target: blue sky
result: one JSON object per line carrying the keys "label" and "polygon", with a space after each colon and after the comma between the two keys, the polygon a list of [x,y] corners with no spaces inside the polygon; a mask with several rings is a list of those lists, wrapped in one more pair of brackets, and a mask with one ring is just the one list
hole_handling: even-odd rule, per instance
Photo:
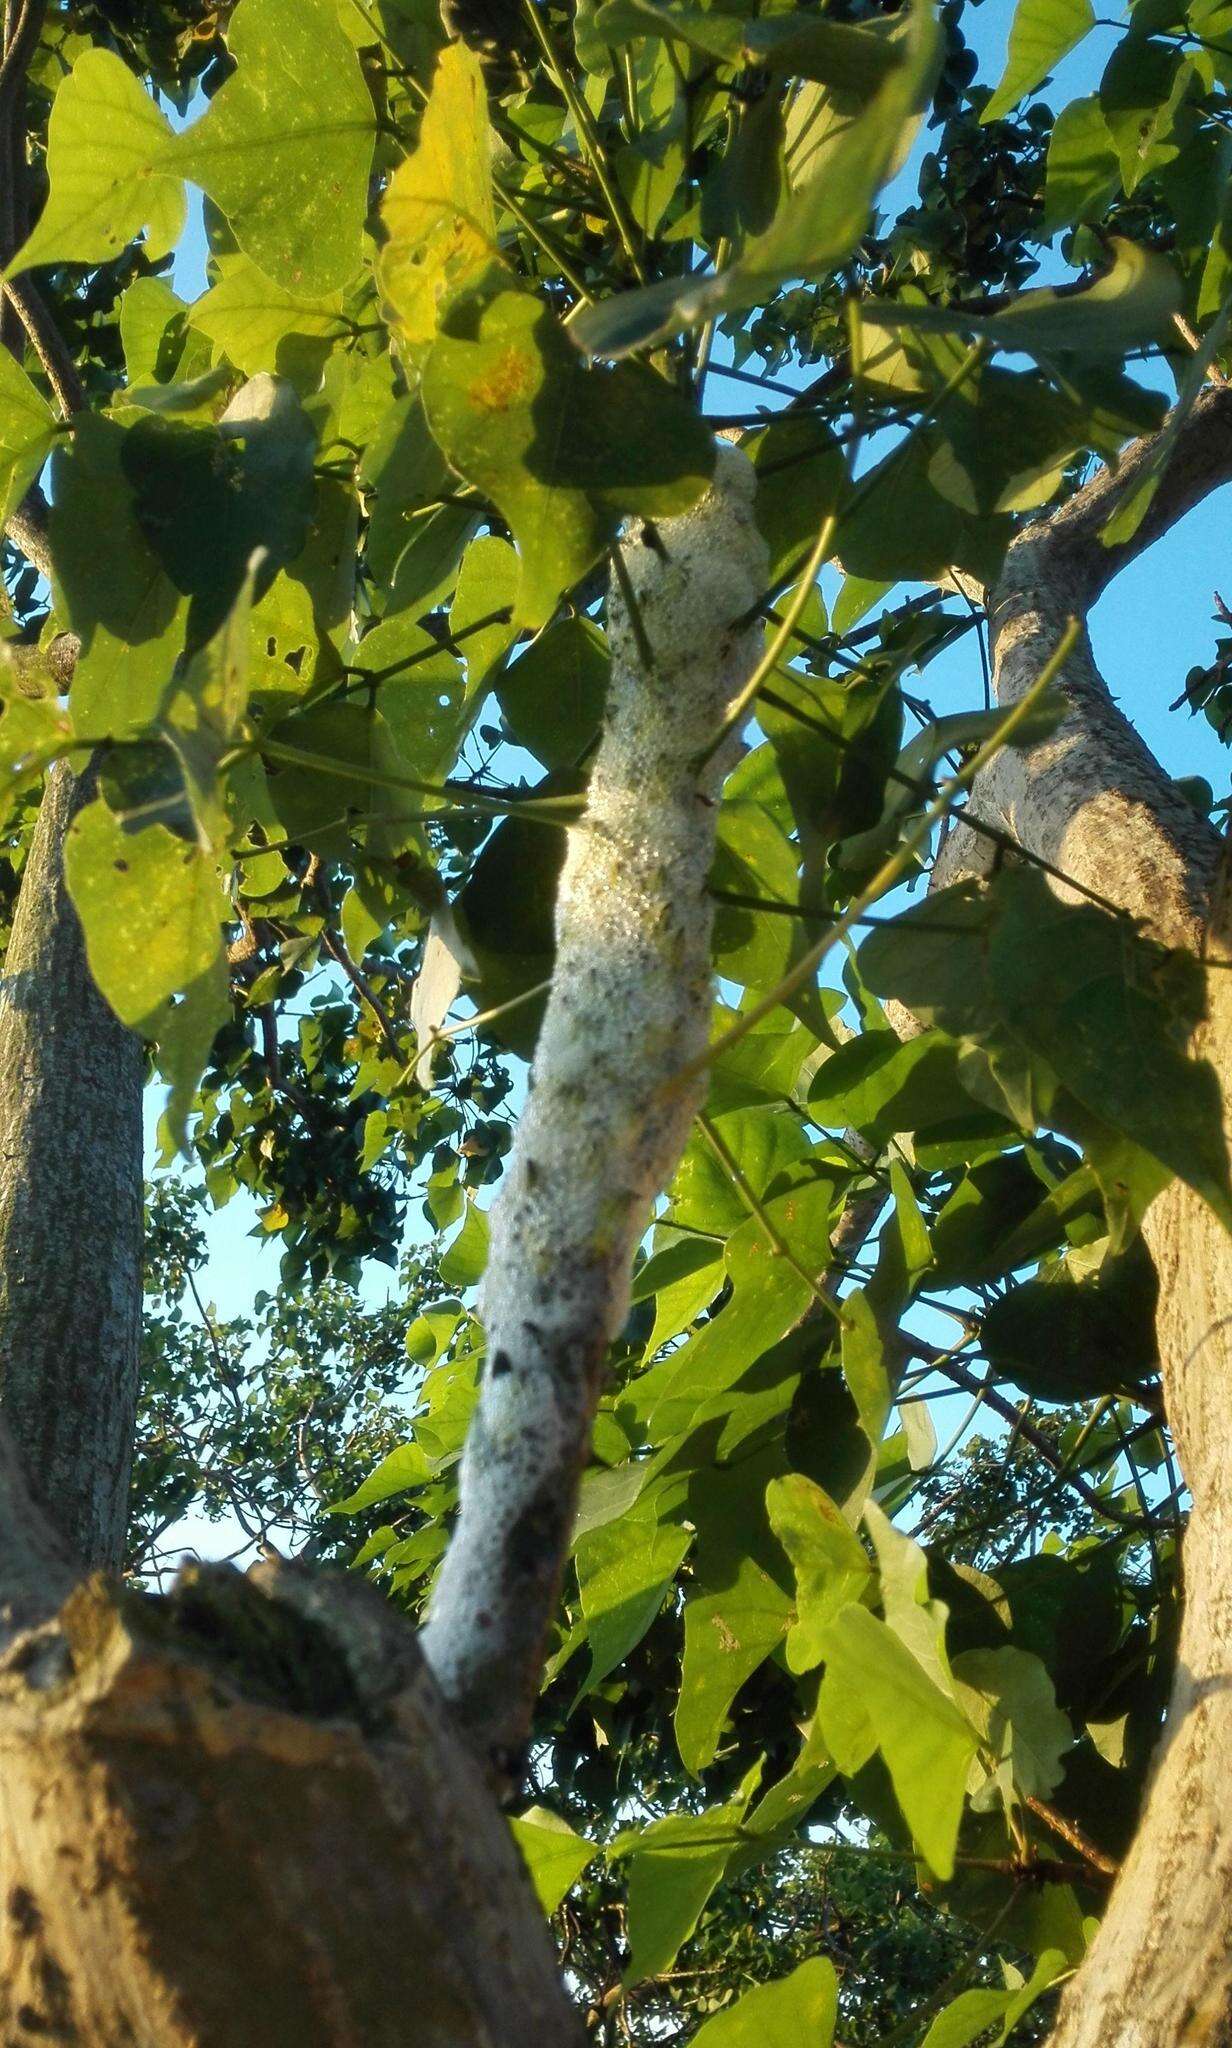
{"label": "blue sky", "polygon": [[[1096,655],[1115,695],[1169,772],[1175,775],[1204,774],[1220,796],[1229,788],[1228,756],[1203,718],[1168,712],[1190,666],[1209,662],[1213,653],[1212,596],[1226,581],[1232,594],[1226,503],[1218,497],[1196,511],[1116,580],[1097,607],[1090,624]],[[277,1286],[279,1247],[251,1237],[255,1214],[246,1199],[238,1197],[209,1222],[210,1261],[204,1290],[224,1316],[244,1312],[258,1288]],[[981,702],[980,670],[974,641],[969,636],[928,670],[924,686],[940,712]],[[963,30],[981,57],[983,77],[999,76],[1012,14],[1011,0],[989,0],[968,12]],[[1050,99],[1055,106],[1094,88],[1115,37],[1099,29],[1058,70]],[[204,288],[204,247],[198,195],[190,193],[189,224],[176,260],[174,282],[184,297],[193,298]],[[910,202],[925,137],[885,198],[887,207]],[[733,395],[740,387],[713,380],[709,401],[716,411],[748,400],[748,386],[738,402]],[[366,1291],[379,1300],[395,1285],[385,1268],[374,1268]],[[1051,280],[1069,274],[1055,255],[1042,274]],[[151,1100],[151,1162],[157,1104]]]}

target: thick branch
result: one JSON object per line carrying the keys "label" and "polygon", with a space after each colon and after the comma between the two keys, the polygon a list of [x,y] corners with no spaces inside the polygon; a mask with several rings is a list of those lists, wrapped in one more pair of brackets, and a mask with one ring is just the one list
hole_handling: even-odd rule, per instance
{"label": "thick branch", "polygon": [[699,772],[698,759],[756,660],[760,628],[734,625],[766,580],[766,552],[752,519],[753,473],[746,456],[723,446],[713,488],[691,514],[661,523],[651,543],[623,541],[626,571],[656,666],[644,669],[627,603],[616,586],[609,605],[613,666],[608,725],[593,769],[587,814],[572,834],[558,898],[556,972],[536,1055],[533,1086],[494,1213],[483,1304],[488,1359],[463,1463],[461,1516],[435,1592],[423,1642],[442,1687],[497,1773],[513,1774],[529,1727],[607,1347],[625,1319],[631,1259],[656,1195],[674,1170],[698,1105],[698,1088],[668,1088],[705,1045],[709,1022],[711,905],[706,884],[715,841],[716,797],[731,754],[725,747]]}
{"label": "thick branch", "polygon": [[243,1578],[227,1569],[188,1573],[165,1602],[116,1591],[99,1578],[77,1588],[54,1620],[15,1643],[0,1665],[0,1860],[6,1876],[0,1926],[0,2039],[179,2048],[350,2048],[575,2048],[579,2030],[557,1977],[549,1934],[505,1822],[455,1731],[406,1623],[359,1577],[303,1574],[279,1565]]}
{"label": "thick branch", "polygon": [[121,1026],[94,987],[62,867],[64,837],[72,817],[91,791],[62,763],[50,774],[25,868],[0,990],[0,1404],[33,1492],[87,1565],[117,1565],[122,1556],[137,1393],[141,1304],[143,1052],[139,1038]]}
{"label": "thick branch", "polygon": [[[1227,1462],[1228,1394],[1232,1381],[1232,1248],[1223,1225],[1187,1186],[1177,1181],[1149,1209],[1143,1228],[1159,1277],[1158,1343],[1165,1402],[1194,1503],[1183,1554],[1185,1604],[1175,1687],[1143,1818],[1093,1948],[1063,2000],[1053,2048],[1164,2048],[1232,2040],[1232,1820],[1226,1791],[1232,1760],[1232,1501]],[[1182,796],[1113,701],[1084,634],[1060,678],[1069,713],[1058,732],[1041,746],[998,757],[972,793],[979,816],[1009,829],[1021,846],[1127,910],[1160,940],[1226,963],[1232,956],[1223,842]],[[1060,510],[1028,527],[1014,542],[989,602],[996,700],[1010,705],[1031,685],[1071,614],[1083,619],[1116,572],[1232,474],[1232,392],[1223,387],[1203,392],[1177,434],[1151,508],[1132,541],[1108,551],[1098,536],[1119,495],[1144,474],[1161,442],[1151,438],[1129,449],[1114,475],[1102,473]],[[1225,1134],[1232,1142],[1232,973],[1209,975],[1209,1015],[1191,1047],[1220,1077]],[[964,831],[946,850],[946,880],[973,866],[974,835]]]}

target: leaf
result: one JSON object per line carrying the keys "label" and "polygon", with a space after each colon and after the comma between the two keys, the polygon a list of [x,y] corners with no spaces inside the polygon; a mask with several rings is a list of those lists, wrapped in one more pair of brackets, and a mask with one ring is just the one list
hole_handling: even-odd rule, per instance
{"label": "leaf", "polygon": [[65,865],[70,894],[81,919],[91,974],[120,1021],[149,1035],[153,1021],[169,996],[186,991],[209,970],[221,953],[221,926],[230,911],[212,858],[200,845],[182,840],[159,823],[131,833],[100,799],[93,801],[74,818],[66,840]]}
{"label": "leaf", "polygon": [[1176,121],[1187,97],[1200,86],[1199,74],[1180,51],[1138,36],[1126,36],[1117,44],[1104,72],[1099,91],[1100,106],[1120,164],[1122,184],[1128,197],[1145,177],[1178,157],[1188,133]]}
{"label": "leaf", "polygon": [[389,1452],[356,1491],[343,1501],[332,1503],[328,1512],[335,1514],[354,1514],[402,1493],[423,1486],[431,1475],[430,1460],[419,1443],[408,1443]]}
{"label": "leaf", "polygon": [[395,170],[381,207],[387,238],[378,262],[378,281],[402,338],[413,344],[429,343],[438,331],[440,309],[446,299],[479,276],[499,256],[491,173],[492,141],[480,58],[462,42],[451,42],[440,52],[414,152]]}
{"label": "leaf", "polygon": [[1005,1766],[1012,1787],[1021,1798],[1047,1798],[1060,1782],[1064,1772],[1063,1757],[1072,1746],[1075,1734],[1066,1716],[1057,1708],[1053,1683],[1042,1661],[1027,1651],[1008,1645],[999,1648],[966,1650],[955,1658],[953,1667],[960,1702],[993,1757]]}
{"label": "leaf", "polygon": [[475,702],[502,664],[517,635],[513,614],[518,575],[517,555],[507,541],[486,533],[471,542],[464,555],[449,616],[450,633],[466,665],[468,702]]}
{"label": "leaf", "polygon": [[1089,0],[1018,0],[1010,35],[1006,66],[1001,79],[980,118],[985,123],[1001,119],[1023,98],[1035,91],[1057,64],[1095,25],[1095,12]]}
{"label": "leaf", "polygon": [[705,2021],[693,2038],[697,2048],[803,2048],[830,2048],[837,2019],[838,1987],[834,1967],[827,1957],[813,1956],[797,1967],[789,1976],[748,1989],[726,2010]]}
{"label": "leaf", "polygon": [[1075,1097],[1080,1123],[1086,1111],[1193,1186],[1223,1220],[1232,1224],[1232,1194],[1214,1073],[1186,1052],[1187,1039],[1205,1004],[1201,967],[1179,955],[1166,955],[1138,936],[1131,923],[1088,904],[1064,904],[1035,869],[1003,871],[987,890],[957,884],[869,936],[860,949],[861,972],[873,994],[895,997],[927,1022],[987,1046],[996,1063],[1001,1052],[1025,1051],[1023,1114],[1040,1123],[1045,1105],[1065,1129],[1065,1104],[1056,1097],[1056,1079]]}
{"label": "leaf", "polygon": [[486,305],[469,337],[446,333],[435,342],[422,369],[423,401],[432,433],[453,467],[492,499],[512,528],[522,564],[515,616],[522,625],[543,625],[560,597],[593,565],[627,512],[657,518],[685,511],[702,495],[714,466],[714,446],[706,425],[679,394],[641,364],[609,371],[584,368],[549,308],[527,295],[506,291]]}
{"label": "leaf", "polygon": [[175,139],[170,124],[129,68],[108,49],[86,48],[55,95],[48,128],[48,198],[36,226],[9,266],[8,275],[52,263],[99,264],[113,259],[145,228],[147,232],[145,255],[153,261],[171,251],[181,235],[185,214],[182,174],[173,162]]}
{"label": "leaf", "polygon": [[590,1655],[589,1667],[579,1687],[578,1699],[601,1683],[640,1642],[657,1615],[693,1540],[691,1532],[677,1524],[662,1521],[653,1501],[639,1500],[627,1513],[586,1533],[577,1543],[575,1557],[580,1597]]}
{"label": "leaf", "polygon": [[1038,1400],[1067,1403],[1095,1398],[1108,1393],[1139,1394],[1143,1383],[1157,1368],[1154,1322],[1157,1289],[1150,1261],[1131,1252],[1110,1261],[1099,1271],[1081,1279],[1071,1277],[1067,1261],[1047,1269],[1044,1277],[1022,1283],[992,1303],[983,1320],[981,1338],[988,1360],[999,1378],[1009,1378]]}
{"label": "leaf", "polygon": [[809,1088],[809,1103],[819,1122],[832,1129],[854,1127],[879,1145],[899,1133],[920,1131],[976,1114],[979,1106],[961,1082],[958,1043],[939,1032],[925,1032],[905,1042],[892,1032],[865,1031],[854,1037],[820,1065]]}
{"label": "leaf", "polygon": [[977,1989],[962,1993],[935,2018],[920,2044],[920,2048],[970,2048],[970,2044],[983,2040],[997,2021],[1002,2022],[994,2041],[1001,2044],[1008,2041],[1018,2023],[1042,1994],[1067,1967],[1067,1958],[1059,1949],[1047,1949],[1040,1955],[1030,1979],[1024,1984],[1007,1990]]}
{"label": "leaf", "polygon": [[1108,236],[1112,265],[1092,282],[1031,289],[1018,294],[996,313],[984,318],[906,302],[870,301],[860,308],[868,325],[905,326],[940,332],[965,331],[982,337],[996,347],[1048,355],[1055,351],[1120,354],[1164,337],[1181,303],[1181,283],[1174,264],[1154,250],[1120,236]]}
{"label": "leaf", "polygon": [[916,0],[890,44],[896,60],[871,98],[851,111],[851,102],[828,109],[831,119],[811,157],[809,177],[788,193],[773,220],[726,269],[714,275],[662,280],[587,308],[569,324],[576,345],[591,355],[617,356],[715,318],[768,300],[785,278],[824,278],[848,258],[866,229],[874,196],[896,167],[931,94],[939,47],[935,20],[927,0]]}
{"label": "leaf", "polygon": [[510,1820],[511,1829],[528,1871],[542,1910],[548,1917],[554,1913],[579,1877],[598,1852],[597,1845],[578,1835],[563,1818],[546,1808],[536,1805]]}
{"label": "leaf", "polygon": [[1137,532],[1149,508],[1196,399],[1207,378],[1210,366],[1222,349],[1232,322],[1232,298],[1212,322],[1200,346],[1189,358],[1180,381],[1176,403],[1160,431],[1145,464],[1140,466],[1130,489],[1121,492],[1099,535],[1106,548],[1128,543]]}
{"label": "leaf", "polygon": [[1096,94],[1070,102],[1057,117],[1049,142],[1046,166],[1043,227],[1048,233],[1082,220],[1098,221],[1120,189],[1121,179],[1119,160]]}
{"label": "leaf", "polygon": [[677,1746],[686,1768],[696,1777],[714,1759],[735,1693],[785,1637],[791,1614],[791,1600],[749,1556],[740,1559],[730,1583],[713,1590],[697,1592],[686,1602],[684,1613],[684,1653],[679,1700],[674,1717]]}
{"label": "leaf", "polygon": [[738,1832],[751,1795],[751,1784],[732,1803],[697,1814],[681,1813],[620,1834],[608,1850],[609,1858],[626,1854],[630,1858],[627,1894],[627,1927],[630,1957],[623,1979],[626,1988],[669,1969],[681,1945],[691,1936],[709,1899],[739,1844]]}
{"label": "leaf", "polygon": [[1130,924],[1088,904],[1062,904],[1036,870],[1022,870],[999,878],[999,908],[989,948],[989,982],[1004,1020],[1025,1044],[1044,1055],[1068,1088],[1098,1117],[1130,1138],[1201,1194],[1227,1226],[1232,1229],[1232,1186],[1220,1115],[1218,1082],[1210,1066],[1187,1055],[1184,1040],[1204,1005],[1201,967],[1179,956],[1163,956],[1138,936]]}
{"label": "leaf", "polygon": [[606,637],[591,620],[576,614],[553,624],[504,671],[495,689],[513,739],[550,768],[579,765],[599,733],[611,668]]}
{"label": "leaf", "polygon": [[58,433],[54,414],[7,349],[0,350],[0,528],[20,503],[42,467]]}
{"label": "leaf", "polygon": [[440,1258],[438,1269],[440,1278],[448,1289],[460,1291],[475,1285],[481,1277],[487,1262],[489,1230],[487,1216],[474,1201],[468,1201],[461,1229]]}
{"label": "leaf", "polygon": [[736,66],[754,65],[867,93],[883,79],[895,60],[892,43],[874,28],[836,22],[800,7],[786,19],[740,20],[721,12],[704,13],[700,9],[659,5],[653,0],[605,0],[595,15],[594,34],[611,46],[620,46],[636,38],[654,35],[682,42],[694,50]]}
{"label": "leaf", "polygon": [[243,251],[271,280],[308,300],[347,285],[359,269],[375,128],[373,109],[355,48],[339,24],[337,0],[239,0],[228,29],[228,43],[237,65],[199,121],[176,137],[170,160],[180,174],[200,184],[223,213]]}
{"label": "leaf", "polygon": [[340,292],[313,299],[300,299],[267,276],[245,255],[220,259],[218,280],[188,311],[189,324],[214,341],[232,364],[247,376],[287,369],[296,358],[283,346],[290,340],[327,344],[342,333]]}
{"label": "leaf", "polygon": [[831,1723],[841,1709],[841,1695],[853,1696],[867,1715],[888,1768],[901,1810],[925,1859],[940,1878],[951,1876],[968,1772],[977,1748],[977,1735],[952,1699],[942,1692],[896,1635],[862,1606],[850,1604],[830,1624],[826,1633],[826,1669],[818,1704],[823,1734],[831,1748]]}
{"label": "leaf", "polygon": [[303,548],[313,515],[314,430],[291,385],[264,372],[242,385],[215,426],[183,424],[169,418],[145,418],[128,431],[121,452],[122,467],[134,491],[136,516],[148,543],[176,589],[191,599],[190,638],[198,643],[214,633],[234,603],[258,550],[257,595],[263,594],[279,568],[293,560]]}
{"label": "leaf", "polygon": [[794,1473],[770,1482],[765,1499],[770,1525],[790,1557],[795,1574],[797,1616],[788,1634],[786,1648],[788,1668],[795,1674],[815,1668],[824,1654],[822,1633],[830,1620],[848,1601],[859,1600],[872,1575],[872,1565],[859,1539],[827,1494],[804,1474]]}
{"label": "leaf", "polygon": [[416,1083],[423,1090],[431,1089],[434,1047],[432,1042],[458,995],[468,966],[467,953],[451,912],[443,907],[433,913],[411,996],[410,1019],[417,1043]]}

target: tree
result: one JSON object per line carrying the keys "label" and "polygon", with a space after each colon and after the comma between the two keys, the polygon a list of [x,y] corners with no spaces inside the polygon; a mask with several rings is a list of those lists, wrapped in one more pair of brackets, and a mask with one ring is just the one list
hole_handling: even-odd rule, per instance
{"label": "tree", "polygon": [[[572,1979],[595,2028],[740,2040],[864,2031],[823,1925],[791,1968],[713,2014],[671,1974],[749,1901],[808,1897],[811,1856],[898,1859],[929,1915],[977,1930],[961,1971],[904,2020],[935,2047],[1012,2030],[1065,1979],[1052,2040],[1140,2048],[1230,2038],[1226,1384],[1229,1023],[1222,840],[1213,792],[1172,782],[1097,673],[1085,621],[1112,577],[1232,474],[1225,149],[1232,40],[1218,4],[1136,6],[1093,90],[1053,115],[1038,97],[1051,69],[1098,26],[1089,9],[1019,0],[1002,82],[979,84],[959,5],[716,8],[321,0],[6,8],[0,94],[6,201],[0,435],[12,624],[0,727],[12,917],[0,1027],[0,1409],[5,2039],[475,2042],[579,2039],[540,1910],[589,1915]],[[214,1201],[243,1185],[283,1244],[284,1304],[306,1280],[322,1344],[364,1259],[396,1261],[413,1189],[451,1241],[406,1333],[417,1405],[408,1432],[333,1510],[369,1517],[349,1574],[268,1555],[246,1575],[198,1568],[158,1598],[100,1575],[122,1557],[137,1413],[142,1049],[167,1087],[164,1144],[197,1154]],[[988,704],[938,717],[905,678],[987,634]],[[185,181],[204,193],[209,288],[184,301],[164,274],[183,230]],[[948,1452],[927,1417],[956,1388],[1012,1433]],[[183,1409],[170,1337],[145,1392],[171,1438],[215,1424]],[[1222,652],[1177,703],[1227,727]],[[223,1401],[238,1400],[229,1333],[205,1330]],[[534,1061],[512,1142],[508,1053]],[[1027,282],[1057,237],[1070,282]],[[389,1385],[388,1331],[373,1334],[370,1392]],[[1032,1492],[989,1532],[1029,1453]],[[178,1480],[141,1462],[142,1508]],[[936,1342],[935,1301],[958,1317],[958,1343]],[[1022,1967],[988,1982],[995,1939]],[[932,866],[919,901],[882,900]],[[914,149],[920,200],[897,203]]]}

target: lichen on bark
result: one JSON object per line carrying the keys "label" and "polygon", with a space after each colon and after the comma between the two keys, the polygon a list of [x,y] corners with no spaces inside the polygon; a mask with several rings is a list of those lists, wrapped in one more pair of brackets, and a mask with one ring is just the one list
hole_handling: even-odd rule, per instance
{"label": "lichen on bark", "polygon": [[767,550],[753,519],[754,471],[743,453],[721,444],[712,486],[688,514],[628,533],[620,544],[638,619],[614,580],[608,605],[612,671],[607,717],[583,818],[571,834],[557,899],[555,975],[508,1171],[492,1212],[491,1248],[482,1301],[489,1357],[462,1464],[460,1517],[433,1598],[423,1644],[439,1682],[498,1775],[512,1774],[527,1731],[606,1351],[625,1318],[634,1250],[683,1148],[705,1081],[673,1089],[672,1082],[706,1044],[711,1002],[709,871],[714,851],[718,797],[738,739],[703,757],[758,656],[761,628],[747,619],[767,579]]}

